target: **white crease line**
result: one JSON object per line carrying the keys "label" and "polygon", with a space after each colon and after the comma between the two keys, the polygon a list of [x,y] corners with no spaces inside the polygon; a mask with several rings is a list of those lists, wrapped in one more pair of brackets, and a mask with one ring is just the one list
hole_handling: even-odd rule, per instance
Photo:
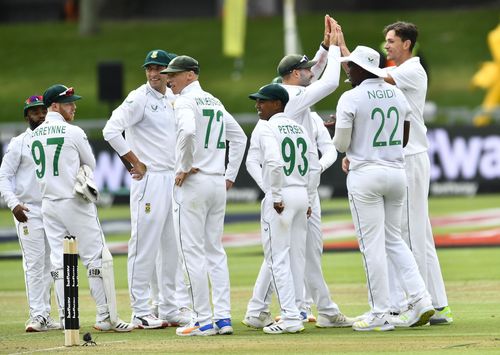
{"label": "white crease line", "polygon": [[[27,354],[39,352],[49,351],[63,349],[69,348],[65,346],[60,346],[58,347],[49,348],[33,350],[24,352],[11,353],[8,355],[14,355]],[[103,344],[122,343],[127,342],[127,340],[118,340],[116,341],[112,341],[99,343],[99,344]],[[79,345],[82,346],[84,345]]]}

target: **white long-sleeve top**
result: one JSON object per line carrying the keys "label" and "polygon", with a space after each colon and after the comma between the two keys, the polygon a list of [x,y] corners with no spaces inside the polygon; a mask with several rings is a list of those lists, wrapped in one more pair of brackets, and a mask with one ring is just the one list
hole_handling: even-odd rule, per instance
{"label": "white long-sleeve top", "polygon": [[[174,102],[174,113],[177,126],[176,161],[175,172],[188,172],[193,168],[197,168],[203,173],[213,175],[225,175],[226,180],[235,181],[240,166],[244,155],[247,139],[242,129],[231,114],[227,112],[220,100],[202,89],[197,80],[184,88]],[[227,140],[229,143],[229,151],[227,169],[225,165]]]}
{"label": "white long-sleeve top", "polygon": [[1,163],[0,170],[0,192],[6,202],[8,207],[12,210],[19,204],[33,204],[37,205],[41,204],[42,196],[35,175],[35,166],[30,149],[31,136],[32,130],[28,127],[25,132],[13,138],[10,142]]}
{"label": "white long-sleeve top", "polygon": [[[318,102],[330,94],[339,86],[340,72],[340,50],[338,46],[331,45],[327,53],[324,48],[320,47],[313,60],[319,60],[311,69],[316,78],[323,72],[320,78],[314,81],[307,87],[295,85],[290,85],[282,84],[289,94],[289,100],[285,108],[285,114],[291,119],[302,125],[308,133],[312,143],[310,147],[311,161],[311,170],[323,171],[334,163],[337,157],[337,154],[332,144],[328,143],[321,143],[321,149],[318,143],[318,136],[321,135],[321,140],[328,132],[320,117],[316,115],[312,115],[310,107]],[[318,149],[320,149],[324,159],[320,162],[318,153]],[[327,60],[326,69],[324,59],[327,54]],[[318,117],[321,121],[317,121]]]}
{"label": "white long-sleeve top", "polygon": [[424,68],[421,64],[419,57],[412,57],[398,66],[386,68],[387,73],[394,79],[396,85],[404,94],[411,108],[411,113],[412,117],[410,134],[408,143],[404,149],[405,156],[409,156],[427,151],[428,147],[427,135],[426,134],[427,130],[423,115],[427,90],[428,78]]}
{"label": "white long-sleeve top", "polygon": [[85,133],[80,127],[68,123],[64,120],[63,116],[56,112],[48,112],[44,122],[34,130],[31,135],[31,149],[32,155],[35,165],[35,174],[40,187],[43,199],[55,200],[71,198],[75,197],[73,190],[79,168],[83,165],[88,165],[92,171],[95,169],[96,163],[92,150]]}
{"label": "white long-sleeve top", "polygon": [[[103,130],[103,137],[121,157],[131,150],[146,165],[149,171],[174,171],[175,155],[174,147],[176,136],[176,129],[172,103],[176,97],[168,87],[165,96],[154,89],[147,83],[137,89],[130,92],[124,102],[114,110]],[[125,131],[125,138],[121,135]]]}
{"label": "white long-sleeve top", "polygon": [[303,127],[287,117],[284,113],[277,113],[271,117],[269,121],[259,120],[252,133],[246,161],[247,170],[258,185],[266,194],[270,192],[274,203],[282,201],[282,188],[289,186],[302,186],[307,188],[310,202],[316,188],[310,178],[310,156],[308,147],[310,143],[308,135]]}

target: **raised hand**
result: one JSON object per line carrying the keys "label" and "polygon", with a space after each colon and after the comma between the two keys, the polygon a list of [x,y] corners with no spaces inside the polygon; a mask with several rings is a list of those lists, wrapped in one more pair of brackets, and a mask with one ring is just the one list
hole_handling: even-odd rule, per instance
{"label": "raised hand", "polygon": [[322,44],[326,47],[328,48],[330,44],[331,25],[330,21],[331,17],[327,14],[326,16],[325,14],[324,23],[325,26],[324,31],[324,38]]}

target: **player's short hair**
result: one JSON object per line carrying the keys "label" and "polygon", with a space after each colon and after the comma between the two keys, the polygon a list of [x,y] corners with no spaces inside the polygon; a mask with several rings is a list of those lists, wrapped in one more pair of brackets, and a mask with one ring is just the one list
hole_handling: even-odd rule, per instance
{"label": "player's short hair", "polygon": [[390,31],[394,29],[396,36],[400,37],[403,41],[410,40],[411,44],[409,50],[412,51],[416,43],[418,35],[418,29],[416,25],[408,22],[399,21],[392,24],[386,26],[383,31],[384,36]]}

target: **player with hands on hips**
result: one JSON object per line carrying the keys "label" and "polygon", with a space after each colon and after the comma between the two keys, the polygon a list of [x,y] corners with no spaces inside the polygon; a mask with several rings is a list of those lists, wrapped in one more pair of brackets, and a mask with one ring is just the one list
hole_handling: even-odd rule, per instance
{"label": "player with hands on hips", "polygon": [[72,124],[76,110],[75,102],[82,97],[75,94],[74,89],[58,84],[48,87],[43,96],[43,100],[48,109],[48,113],[44,122],[32,131],[30,144],[32,157],[35,164],[34,171],[41,190],[43,222],[51,250],[52,275],[55,281],[57,299],[60,309],[64,310],[63,253],[63,241],[65,236],[71,235],[77,237],[79,244],[79,256],[87,271],[89,286],[97,307],[95,329],[105,331],[128,332],[132,330],[133,326],[120,320],[117,315],[115,293],[109,286],[114,284],[112,270],[104,270],[103,262],[105,255],[108,262],[113,261],[107,249],[103,233],[98,219],[96,205],[74,191],[81,166],[88,165],[87,178],[91,179],[96,162],[86,135],[82,129]]}
{"label": "player with hands on hips", "polygon": [[61,329],[60,321],[54,321],[50,316],[50,292],[53,282],[51,275],[50,249],[43,225],[41,210],[41,193],[34,172],[35,168],[29,147],[31,132],[43,122],[47,113],[47,109],[43,102],[43,97],[39,95],[34,95],[27,98],[24,104],[24,117],[29,125],[25,132],[12,139],[3,158],[0,168],[0,192],[13,214],[23,258],[23,265],[26,287],[26,292],[29,309],[29,319],[26,323],[25,331],[30,332],[35,332],[48,330]]}
{"label": "player with hands on hips", "polygon": [[[132,321],[137,328],[150,329],[183,325],[189,322],[191,317],[180,312],[181,305],[177,304],[176,292],[186,291],[182,275],[172,217],[172,190],[174,183],[174,174],[176,129],[172,103],[175,96],[167,86],[166,76],[159,74],[176,55],[159,49],[148,52],[143,64],[147,82],[135,90],[131,91],[122,104],[114,110],[103,130],[103,136],[123,160],[132,165],[130,172],[132,176],[130,196],[131,236],[128,247],[128,282],[132,312]],[[153,307],[149,304],[153,299]],[[125,131],[125,138],[121,135]]]}
{"label": "player with hands on hips", "polygon": [[403,148],[407,143],[409,134],[411,109],[402,91],[384,82],[385,72],[378,67],[380,57],[377,51],[365,46],[359,46],[348,56],[340,59],[348,64],[350,81],[356,87],[346,92],[340,97],[336,112],[337,121],[333,142],[339,152],[345,152],[350,162],[350,171],[347,177],[348,196],[353,220],[364,264],[367,281],[370,311],[352,325],[355,331],[383,331],[392,330],[399,322],[390,317],[390,299],[388,269],[388,260],[394,264],[398,279],[401,281],[411,305],[411,312],[407,313],[408,326],[420,326],[426,324],[434,312],[430,297],[418,269],[412,253],[401,237],[401,219],[406,183]]}
{"label": "player with hands on hips", "polygon": [[[231,114],[227,112],[220,100],[203,90],[198,80],[200,69],[198,61],[191,57],[183,55],[172,60],[162,72],[174,94],[178,95],[174,103],[175,122],[177,126],[175,176],[175,185],[173,193],[174,217],[177,239],[180,246],[180,252],[191,291],[193,316],[190,324],[177,328],[176,334],[180,336],[205,336],[219,334],[232,334],[229,273],[226,254],[222,244],[222,239],[226,202],[226,190],[231,187],[236,178],[243,157],[247,139],[242,129]],[[225,164],[226,149],[229,149],[227,169]],[[213,310],[210,304],[210,280]]]}
{"label": "player with hands on hips", "polygon": [[[257,102],[255,106],[260,119],[252,133],[250,150],[259,153],[247,155],[246,165],[250,174],[265,193],[261,208],[261,232],[265,261],[261,268],[261,274],[265,268],[271,274],[272,286],[275,290],[281,311],[281,319],[278,323],[269,322],[269,317],[263,329],[266,334],[298,333],[305,330],[297,302],[297,294],[302,295],[304,291],[304,278],[307,223],[307,218],[310,213],[310,202],[313,197],[316,186],[310,178],[310,157],[309,150],[310,140],[304,127],[287,117],[283,112],[289,99],[287,91],[280,84],[268,84],[249,97]],[[266,322],[257,309],[253,315],[250,305],[243,324],[254,326],[248,319],[248,315]],[[254,295],[260,287],[257,283],[254,289]]]}

